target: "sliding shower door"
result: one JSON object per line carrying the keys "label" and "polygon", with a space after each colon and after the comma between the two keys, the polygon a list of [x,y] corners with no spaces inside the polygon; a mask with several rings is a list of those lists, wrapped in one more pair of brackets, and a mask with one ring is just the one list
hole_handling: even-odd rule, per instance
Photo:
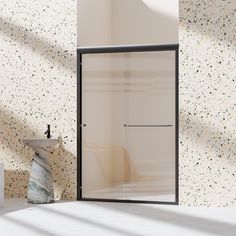
{"label": "sliding shower door", "polygon": [[81,112],[79,118],[79,157],[78,180],[80,184],[79,199],[92,200],[124,201],[174,203],[178,203],[178,139],[178,121],[177,117],[178,107],[177,75],[178,65],[178,45],[161,46],[102,47],[98,48],[82,48],[78,50],[78,76],[80,89],[78,90],[79,108]]}

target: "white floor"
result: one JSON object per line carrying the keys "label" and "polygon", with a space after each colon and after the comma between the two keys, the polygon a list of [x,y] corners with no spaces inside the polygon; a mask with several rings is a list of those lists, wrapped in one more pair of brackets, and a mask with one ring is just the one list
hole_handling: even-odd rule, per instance
{"label": "white floor", "polygon": [[84,190],[82,194],[84,198],[113,199],[124,199],[135,200],[156,201],[175,202],[175,179],[162,178],[164,179],[155,179],[135,181],[127,183],[120,184],[109,188],[104,188],[97,190],[85,192]]}
{"label": "white floor", "polygon": [[147,205],[91,202],[60,202],[48,205],[31,205],[19,200],[7,200],[2,208],[0,206],[0,235],[3,236],[57,236],[116,236],[120,235],[135,236],[139,236],[143,235],[148,236],[202,236],[211,235],[236,236],[236,208],[202,208],[171,206]]}

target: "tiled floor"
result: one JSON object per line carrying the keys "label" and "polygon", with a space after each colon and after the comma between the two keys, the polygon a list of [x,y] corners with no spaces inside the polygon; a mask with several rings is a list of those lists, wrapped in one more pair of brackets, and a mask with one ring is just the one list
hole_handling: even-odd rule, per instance
{"label": "tiled floor", "polygon": [[213,235],[236,236],[236,210],[233,208],[200,208],[173,206],[145,205],[112,203],[84,202],[59,202],[54,204],[33,206],[28,204],[21,200],[7,200],[2,208],[0,208],[0,236],[54,236],[115,236],[119,235],[136,236],[146,235],[147,236],[173,236],[200,236]]}

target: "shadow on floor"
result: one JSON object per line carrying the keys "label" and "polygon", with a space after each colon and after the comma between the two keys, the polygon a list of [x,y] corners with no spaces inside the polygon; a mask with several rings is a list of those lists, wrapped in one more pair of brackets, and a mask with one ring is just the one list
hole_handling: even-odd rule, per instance
{"label": "shadow on floor", "polygon": [[0,216],[5,215],[5,214],[21,210],[29,208],[31,208],[33,205],[27,203],[27,200],[22,201],[22,199],[5,199],[3,206],[0,206]]}
{"label": "shadow on floor", "polygon": [[27,223],[21,220],[15,219],[17,218],[13,218],[10,216],[5,216],[1,218],[4,219],[4,220],[12,223],[16,225],[20,225],[18,226],[26,228],[27,231],[32,231],[34,234],[34,236],[36,232],[37,233],[41,235],[48,236],[54,236],[58,235],[43,229],[43,228],[38,227],[29,223]]}
{"label": "shadow on floor", "polygon": [[[130,204],[112,203],[82,202],[77,202],[79,211],[81,204],[83,205],[94,206],[94,210],[97,212],[98,216],[104,214],[102,209],[106,209],[110,211],[109,215],[113,214],[115,219],[117,212],[144,219],[153,221],[166,224],[166,227],[170,226],[183,228],[187,229],[192,230],[196,233],[199,232],[199,236],[202,233],[211,235],[232,236],[236,236],[236,225],[229,223],[207,218],[185,214],[181,212],[177,212],[179,207],[177,206],[172,206],[171,210],[156,206],[150,205]],[[74,221],[79,224],[80,223],[88,225],[88,227],[96,227],[115,233],[122,235],[133,236],[139,236],[142,234],[134,233],[117,226],[101,223],[95,220],[90,220],[88,215],[86,218],[81,216],[76,215],[60,210],[55,207],[49,207],[46,205],[37,205],[34,210],[40,210],[46,213],[52,214],[52,219],[54,214],[56,218],[57,217],[61,217]],[[25,228],[33,232],[40,233],[44,235],[54,235],[54,234],[41,228],[33,224],[28,223],[20,219],[16,219],[15,217],[11,217],[11,215],[7,215],[0,218]],[[26,204],[21,205],[22,203],[15,202],[15,206],[11,204],[11,211],[19,210],[27,208],[33,206]],[[211,211],[210,208],[205,208],[205,212]],[[68,210],[72,206],[68,206]],[[192,208],[193,213],[195,208]],[[77,207],[74,204],[73,207]],[[3,215],[2,211],[0,215]],[[179,208],[182,210],[184,208]],[[101,208],[101,211],[98,209]]]}
{"label": "shadow on floor", "polygon": [[119,227],[110,226],[107,224],[100,223],[95,221],[91,220],[81,217],[70,214],[59,210],[57,210],[50,208],[50,209],[43,206],[39,206],[36,208],[46,212],[57,215],[57,216],[59,215],[63,217],[68,218],[75,221],[79,223],[79,222],[93,226],[110,231],[114,233],[118,233],[122,235],[133,236],[141,236],[141,234],[134,233],[123,229]]}
{"label": "shadow on floor", "polygon": [[[191,229],[196,231],[200,231],[206,233],[224,236],[236,236],[236,225],[229,223],[207,218],[189,215],[157,207],[153,207],[153,205],[122,204],[106,203],[91,202],[86,204],[94,206],[111,210],[115,212],[116,211],[126,214],[132,215],[143,218],[157,221],[180,227]],[[173,209],[178,209],[178,206],[173,206]],[[211,208],[205,208],[206,210],[209,209]]]}

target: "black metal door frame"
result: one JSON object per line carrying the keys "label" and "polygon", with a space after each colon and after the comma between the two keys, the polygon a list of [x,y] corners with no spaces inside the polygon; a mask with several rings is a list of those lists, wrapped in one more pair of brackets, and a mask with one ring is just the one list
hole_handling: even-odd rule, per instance
{"label": "black metal door frame", "polygon": [[[82,47],[77,49],[77,200],[88,201],[113,202],[130,203],[141,203],[158,204],[179,205],[179,85],[178,81],[179,67],[179,44],[167,44],[165,45],[139,45],[117,46],[110,46],[88,47]],[[175,140],[175,202],[159,201],[155,201],[116,199],[85,198],[82,195],[82,124],[82,61],[82,54],[114,53],[135,52],[147,52],[150,51],[175,51],[175,125],[176,129],[175,131],[176,135]]]}

